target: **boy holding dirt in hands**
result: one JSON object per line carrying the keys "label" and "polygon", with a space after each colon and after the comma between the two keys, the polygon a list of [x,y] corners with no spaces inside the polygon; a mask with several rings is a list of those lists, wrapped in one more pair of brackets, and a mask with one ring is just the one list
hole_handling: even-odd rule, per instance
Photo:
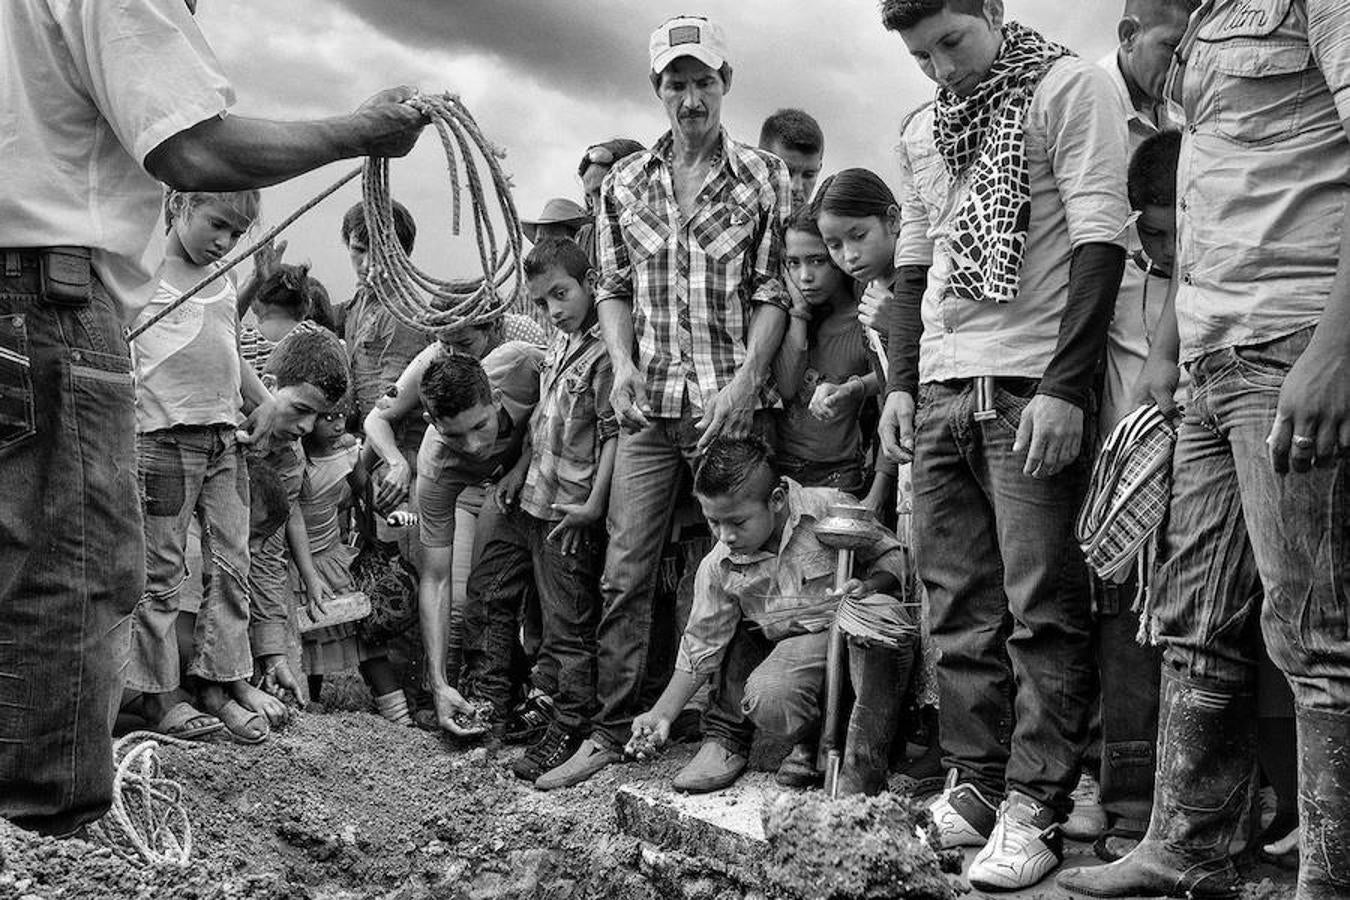
{"label": "boy holding dirt in hands", "polygon": [[[694,489],[717,545],[701,562],[695,582],[693,606],[671,680],[653,708],[635,719],[626,752],[641,756],[666,742],[672,721],[705,679],[716,677],[716,688],[704,720],[704,743],[696,756],[674,779],[675,790],[698,792],[719,790],[733,784],[745,767],[756,726],[795,744],[779,771],[779,783],[802,787],[816,780],[815,759],[830,629],[842,598],[833,588],[838,555],[819,540],[816,529],[832,504],[854,502],[845,494],[832,488],[805,488],[775,472],[767,443],[753,438],[714,440],[696,472]],[[851,651],[855,679],[858,701],[849,728],[849,746],[840,780],[840,793],[875,793],[884,784],[886,749],[896,725],[896,703],[872,696],[882,690],[899,699],[913,648],[907,642],[900,653],[886,650],[886,663],[897,672],[881,675],[871,664],[881,653],[855,644]],[[855,553],[863,577],[848,580],[843,596],[888,606],[904,575],[903,551],[895,536],[879,527],[874,544]]]}

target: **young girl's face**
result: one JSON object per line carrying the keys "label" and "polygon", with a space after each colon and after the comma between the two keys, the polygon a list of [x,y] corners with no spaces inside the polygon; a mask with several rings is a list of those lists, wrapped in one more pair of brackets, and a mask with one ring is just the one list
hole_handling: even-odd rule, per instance
{"label": "young girl's face", "polygon": [[826,246],[835,263],[853,278],[864,284],[891,274],[894,269],[895,244],[899,228],[899,212],[893,206],[885,216],[848,217],[823,210],[818,218],[818,224]]}
{"label": "young girl's face", "polygon": [[280,306],[259,303],[255,303],[254,311],[258,321],[258,329],[266,339],[274,343],[278,342],[291,332],[299,323],[290,311]]}
{"label": "young girl's face", "polygon": [[845,275],[831,260],[831,256],[822,238],[807,231],[789,229],[785,234],[784,263],[789,275],[800,290],[806,302],[814,307],[825,303],[840,290],[844,283]]}
{"label": "young girl's face", "polygon": [[189,261],[198,266],[206,266],[218,261],[232,250],[251,224],[241,219],[239,214],[219,200],[204,198],[190,204],[186,209],[174,216],[173,227],[174,234]]}

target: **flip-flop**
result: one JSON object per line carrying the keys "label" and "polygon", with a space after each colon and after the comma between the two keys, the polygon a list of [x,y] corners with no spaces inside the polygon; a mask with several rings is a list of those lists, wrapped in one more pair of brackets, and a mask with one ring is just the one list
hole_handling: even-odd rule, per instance
{"label": "flip-flop", "polygon": [[[217,716],[199,711],[189,703],[180,701],[169,708],[157,722],[150,726],[150,730],[174,738],[193,741],[201,740],[219,732],[226,727],[222,720]],[[189,727],[187,723],[205,719],[212,720],[207,724]]]}
{"label": "flip-flop", "polygon": [[[249,710],[234,700],[228,700],[214,713],[220,719],[234,741],[241,744],[252,745],[259,744],[266,740],[270,732],[270,728],[265,717]],[[261,727],[261,734],[251,733]]]}

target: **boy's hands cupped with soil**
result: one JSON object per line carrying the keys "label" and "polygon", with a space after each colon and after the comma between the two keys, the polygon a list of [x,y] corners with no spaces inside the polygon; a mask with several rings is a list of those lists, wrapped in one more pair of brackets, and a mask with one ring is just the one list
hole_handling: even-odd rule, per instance
{"label": "boy's hands cupped with soil", "polygon": [[474,737],[484,734],[487,730],[487,724],[482,720],[479,708],[467,701],[455,688],[447,686],[438,686],[433,689],[433,696],[438,722],[441,728],[457,737]]}
{"label": "boy's hands cupped with soil", "polygon": [[624,748],[625,755],[641,760],[653,759],[668,742],[672,721],[654,708],[636,717],[631,725],[631,736]]}

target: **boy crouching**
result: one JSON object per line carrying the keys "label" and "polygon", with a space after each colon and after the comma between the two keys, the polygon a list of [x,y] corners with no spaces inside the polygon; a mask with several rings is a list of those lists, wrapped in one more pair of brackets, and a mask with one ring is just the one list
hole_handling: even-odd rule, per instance
{"label": "boy crouching", "polygon": [[[731,785],[745,768],[756,727],[794,743],[792,752],[779,768],[779,783],[805,787],[820,778],[815,765],[830,629],[842,598],[833,589],[838,553],[820,541],[816,529],[832,504],[853,502],[849,496],[831,488],[806,488],[775,473],[768,445],[758,438],[715,440],[696,472],[694,490],[717,544],[699,565],[691,614],[680,646],[674,675],[654,707],[635,719],[629,753],[665,743],[673,719],[706,678],[717,679],[704,724],[704,742],[698,753],[673,779],[676,790],[695,792],[715,791]],[[887,756],[913,654],[912,638],[897,649],[850,644],[850,666],[856,698],[838,792],[877,794],[885,784]],[[865,575],[848,583],[844,592],[873,604],[898,603],[883,595],[898,589],[906,569],[901,543],[891,533],[877,528],[875,542],[855,553],[855,567]]]}

